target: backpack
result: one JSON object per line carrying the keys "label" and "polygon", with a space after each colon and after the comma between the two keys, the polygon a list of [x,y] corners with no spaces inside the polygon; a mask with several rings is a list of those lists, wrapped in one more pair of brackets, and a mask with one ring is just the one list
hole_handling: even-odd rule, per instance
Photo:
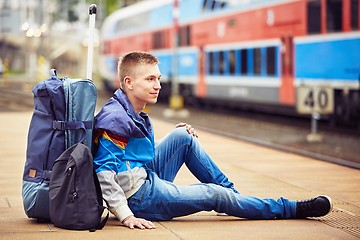
{"label": "backpack", "polygon": [[91,150],[92,138],[92,132],[97,93],[96,88],[92,80],[92,62],[94,41],[95,19],[97,7],[94,3],[89,8],[89,34],[87,64],[87,72],[86,79],[82,79],[58,78],[55,69],[52,69],[50,78],[39,83],[33,88],[34,100],[34,110],[29,129],[26,156],[26,160],[23,175],[22,194],[24,209],[27,216],[31,218],[35,218],[39,221],[50,221],[49,208],[49,183],[54,162],[64,151],[79,142],[84,142]]}
{"label": "backpack", "polygon": [[109,216],[109,211],[106,216],[102,221],[102,215],[104,211],[102,195],[99,182],[93,167],[93,158],[90,149],[85,145],[81,143],[77,143],[68,149],[56,159],[54,163],[50,180],[49,191],[50,204],[49,205],[50,218],[54,225],[61,228],[76,230],[83,230],[88,229],[90,231],[103,228]]}
{"label": "backpack", "polygon": [[31,218],[35,218],[41,221],[49,221],[49,199],[48,194],[51,172],[54,161],[69,147],[78,142],[85,142],[91,149],[92,137],[92,131],[97,94],[95,85],[91,80],[85,79],[80,79],[58,78],[54,69],[52,69],[50,78],[39,83],[33,88],[34,100],[34,110],[29,128],[27,149],[26,154],[26,160],[23,175],[22,193],[24,209],[27,216]]}

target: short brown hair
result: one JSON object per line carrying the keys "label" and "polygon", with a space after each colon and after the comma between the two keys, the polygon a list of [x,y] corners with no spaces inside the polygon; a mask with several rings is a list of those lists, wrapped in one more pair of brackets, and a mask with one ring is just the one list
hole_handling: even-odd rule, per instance
{"label": "short brown hair", "polygon": [[133,68],[137,66],[138,65],[144,64],[151,65],[155,65],[159,63],[158,58],[151,54],[146,52],[136,51],[135,52],[131,52],[119,58],[118,65],[118,76],[120,81],[120,85],[122,88],[123,83],[123,79],[127,76],[129,76],[133,74]]}

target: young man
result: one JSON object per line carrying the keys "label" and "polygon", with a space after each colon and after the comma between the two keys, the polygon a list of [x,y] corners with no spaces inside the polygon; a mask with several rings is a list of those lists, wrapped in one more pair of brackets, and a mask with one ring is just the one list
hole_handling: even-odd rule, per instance
{"label": "young man", "polygon": [[[94,157],[94,165],[101,185],[103,196],[106,201],[111,212],[126,226],[130,228],[151,229],[156,227],[151,221],[171,220],[172,218],[191,214],[196,212],[213,210],[217,212],[248,219],[275,219],[316,217],[328,214],[333,207],[330,198],[326,196],[320,196],[312,199],[301,201],[294,201],[283,198],[275,199],[262,199],[241,195],[204,150],[198,141],[196,132],[190,125],[183,123],[178,124],[174,130],[158,143],[155,143],[153,129],[149,117],[142,111],[148,103],[155,104],[161,87],[160,82],[161,75],[158,65],[158,59],[149,53],[139,52],[133,52],[126,55],[119,61],[118,70],[121,86],[95,118],[95,139],[96,153]],[[192,173],[201,183],[188,186],[177,186],[172,183],[180,168],[184,163]]]}

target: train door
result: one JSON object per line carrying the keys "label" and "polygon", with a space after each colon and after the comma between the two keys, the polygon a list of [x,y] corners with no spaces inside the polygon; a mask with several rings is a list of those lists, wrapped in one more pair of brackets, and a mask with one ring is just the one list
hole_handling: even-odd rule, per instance
{"label": "train door", "polygon": [[293,36],[285,36],[281,38],[281,74],[280,97],[280,103],[282,104],[289,105],[293,105],[295,102],[295,98],[294,75],[294,51]]}
{"label": "train door", "polygon": [[199,97],[205,97],[207,92],[205,80],[205,53],[203,48],[202,45],[199,49],[198,56],[198,82],[196,88],[196,96]]}

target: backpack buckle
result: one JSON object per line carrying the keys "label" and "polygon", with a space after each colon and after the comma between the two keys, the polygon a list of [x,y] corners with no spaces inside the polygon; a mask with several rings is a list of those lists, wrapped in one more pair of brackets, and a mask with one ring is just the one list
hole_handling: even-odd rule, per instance
{"label": "backpack buckle", "polygon": [[61,130],[65,130],[66,128],[66,122],[64,121],[55,121],[57,120],[53,121],[53,129],[56,130],[54,129]]}

